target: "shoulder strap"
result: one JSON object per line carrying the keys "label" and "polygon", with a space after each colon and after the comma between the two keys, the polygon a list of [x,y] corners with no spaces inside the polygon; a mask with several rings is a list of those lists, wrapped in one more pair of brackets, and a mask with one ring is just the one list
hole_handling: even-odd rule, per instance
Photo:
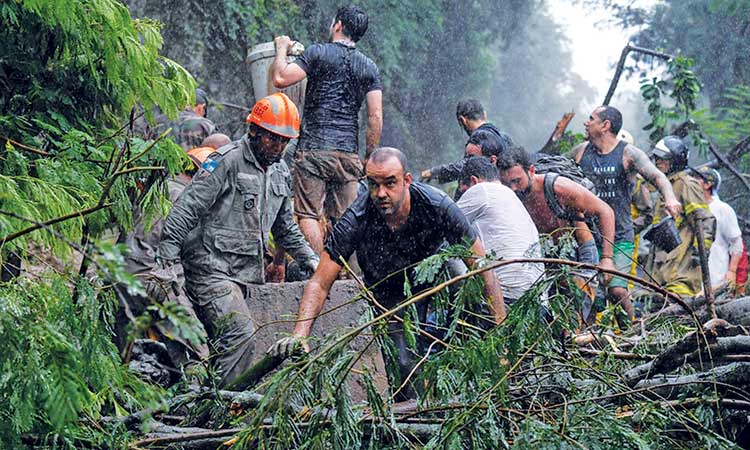
{"label": "shoulder strap", "polygon": [[558,218],[569,221],[579,221],[583,220],[575,214],[571,213],[563,207],[560,204],[554,189],[554,185],[559,174],[553,172],[545,173],[543,186],[545,201],[550,209]]}

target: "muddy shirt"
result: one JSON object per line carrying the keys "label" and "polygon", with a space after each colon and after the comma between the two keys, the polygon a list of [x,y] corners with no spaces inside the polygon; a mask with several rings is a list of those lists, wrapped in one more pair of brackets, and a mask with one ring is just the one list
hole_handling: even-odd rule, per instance
{"label": "muddy shirt", "polygon": [[[709,254],[716,228],[716,221],[704,197],[701,183],[684,171],[668,175],[675,196],[682,206],[682,212],[675,221],[681,238],[681,243],[669,253],[656,248],[653,264],[649,271],[657,282],[669,291],[682,296],[694,296],[702,290],[702,277],[698,254],[696,226],[702,226],[705,240],[704,245]],[[668,215],[663,199],[658,199],[653,220],[655,224]]]}
{"label": "muddy shirt", "polygon": [[605,202],[613,209],[615,216],[615,242],[634,242],[634,234],[631,207],[631,203],[633,192],[633,185],[623,165],[623,155],[627,142],[619,141],[616,147],[610,152],[606,154],[601,154],[596,147],[589,143],[585,149],[579,164],[585,174],[595,185],[598,197]]}
{"label": "muddy shirt", "polygon": [[[368,192],[360,195],[337,223],[326,242],[326,250],[336,263],[342,258],[347,259],[355,252],[364,275],[365,284],[371,286],[389,275],[437,253],[444,243],[455,244],[465,241],[472,243],[477,239],[477,233],[454,202],[443,192],[430,186],[414,182],[410,186],[411,208],[407,221],[399,230],[391,231],[371,200]],[[404,299],[404,274],[396,274],[372,289],[375,296],[387,306],[392,306]],[[414,284],[411,291],[416,292]]]}
{"label": "muddy shirt", "polygon": [[176,143],[186,150],[201,146],[204,139],[216,132],[216,127],[212,121],[204,117],[198,115],[188,106],[184,111],[180,112],[178,125],[174,128],[174,139]]}
{"label": "muddy shirt", "polygon": [[358,133],[359,129],[358,112],[368,92],[382,89],[378,68],[372,61],[353,46],[338,42],[312,45],[294,62],[306,72],[308,81],[306,91],[301,135],[298,148],[302,150],[339,150],[354,153],[358,153]]}

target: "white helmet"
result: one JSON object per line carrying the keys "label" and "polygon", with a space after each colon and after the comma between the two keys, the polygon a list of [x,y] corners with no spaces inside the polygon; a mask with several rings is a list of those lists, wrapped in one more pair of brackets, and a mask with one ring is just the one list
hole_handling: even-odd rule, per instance
{"label": "white helmet", "polygon": [[635,141],[632,135],[627,130],[623,129],[621,129],[617,136],[617,139],[620,140],[624,141],[628,144],[633,145],[635,144]]}

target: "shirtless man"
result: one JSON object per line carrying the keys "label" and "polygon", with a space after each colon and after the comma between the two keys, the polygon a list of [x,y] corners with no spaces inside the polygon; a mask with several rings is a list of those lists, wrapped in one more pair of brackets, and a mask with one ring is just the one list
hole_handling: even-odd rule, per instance
{"label": "shirtless man", "polygon": [[[498,158],[497,163],[501,181],[515,192],[524,205],[540,233],[549,234],[556,242],[567,231],[573,230],[578,244],[576,260],[583,263],[598,264],[601,269],[614,270],[613,249],[615,222],[614,214],[611,208],[590,191],[572,180],[554,173],[537,174],[528,154],[523,148],[514,146]],[[590,217],[596,217],[603,237],[601,261],[599,259],[593,234],[584,220]],[[589,272],[577,278],[576,282],[592,299],[595,291],[588,279],[592,278]],[[583,319],[587,320],[589,312],[584,304]],[[606,283],[611,276],[605,272],[604,277]],[[553,207],[559,211],[553,211]]]}

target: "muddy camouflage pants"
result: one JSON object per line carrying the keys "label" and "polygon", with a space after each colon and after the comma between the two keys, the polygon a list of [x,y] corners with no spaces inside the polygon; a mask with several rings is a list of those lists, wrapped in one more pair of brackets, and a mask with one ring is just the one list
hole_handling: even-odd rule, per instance
{"label": "muddy camouflage pants", "polygon": [[239,284],[225,279],[219,279],[208,276],[186,274],[186,290],[199,318],[206,329],[209,339],[212,362],[219,374],[219,386],[227,386],[252,365],[254,346],[252,338],[255,329],[246,300],[246,289]]}
{"label": "muddy camouflage pants", "polygon": [[[130,341],[131,324],[135,322],[138,317],[146,313],[148,307],[154,303],[160,304],[175,303],[183,306],[185,313],[192,318],[198,318],[184,291],[184,277],[181,265],[176,265],[168,270],[154,268],[149,271],[135,274],[145,289],[145,296],[131,294],[125,285],[117,284],[113,286],[120,302],[115,323],[115,333],[114,340],[122,356]],[[153,330],[158,334],[158,340],[164,344],[175,367],[181,368],[188,365],[195,360],[208,358],[208,348],[205,343],[197,344],[188,342],[174,332],[173,325],[168,321],[160,321],[155,324]],[[205,337],[205,333],[202,328],[197,331]]]}

